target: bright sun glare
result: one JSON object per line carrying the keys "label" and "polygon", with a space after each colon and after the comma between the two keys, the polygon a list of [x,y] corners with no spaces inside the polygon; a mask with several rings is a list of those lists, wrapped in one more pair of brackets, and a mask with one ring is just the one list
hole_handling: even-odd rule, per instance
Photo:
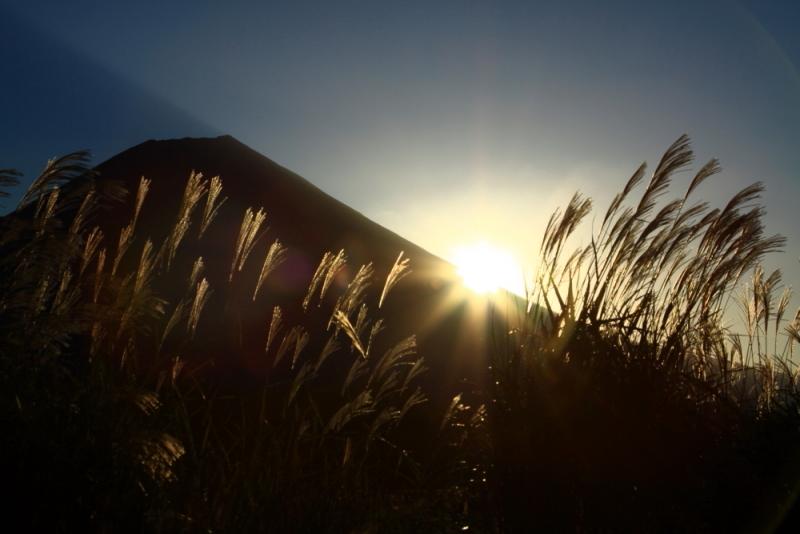
{"label": "bright sun glare", "polygon": [[479,294],[490,292],[495,293],[499,286],[520,295],[524,291],[522,269],[513,254],[509,251],[496,248],[484,241],[472,245],[464,246],[454,249],[450,261],[458,267],[458,273],[463,279],[465,285],[473,291]]}

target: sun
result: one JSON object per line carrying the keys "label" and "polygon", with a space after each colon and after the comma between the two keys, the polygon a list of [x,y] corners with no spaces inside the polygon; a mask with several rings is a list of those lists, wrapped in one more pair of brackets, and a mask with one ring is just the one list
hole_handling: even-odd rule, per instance
{"label": "sun", "polygon": [[458,267],[458,273],[462,278],[465,285],[477,294],[494,293],[500,287],[521,295],[524,291],[523,276],[522,270],[514,255],[510,251],[496,248],[484,240],[472,245],[464,246],[453,249],[450,261]]}

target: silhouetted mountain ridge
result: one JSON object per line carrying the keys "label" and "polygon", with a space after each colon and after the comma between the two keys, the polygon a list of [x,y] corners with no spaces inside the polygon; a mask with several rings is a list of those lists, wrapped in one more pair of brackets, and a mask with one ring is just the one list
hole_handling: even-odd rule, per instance
{"label": "silhouetted mountain ridge", "polygon": [[[373,246],[381,244],[370,256],[392,248],[391,260],[396,259],[396,250],[403,250],[407,256],[416,258],[416,269],[432,264],[450,275],[454,273],[454,267],[387,229],[370,220],[357,211],[328,195],[305,179],[246,146],[229,135],[215,138],[185,139],[160,141],[150,140],[125,151],[96,167],[103,176],[122,180],[129,191],[135,192],[140,175],[152,180],[150,195],[159,197],[161,202],[177,202],[191,171],[201,172],[205,177],[220,176],[223,184],[223,196],[228,197],[225,210],[263,207],[267,213],[267,223],[280,238],[284,229],[285,240],[290,241],[295,234],[302,235],[303,247],[323,245],[326,250],[354,244],[347,239],[347,234],[357,234],[374,241]],[[347,250],[356,264],[361,254],[356,250]]]}
{"label": "silhouetted mountain ridge", "polygon": [[[217,216],[201,240],[197,235],[197,215],[181,244],[166,283],[156,283],[157,293],[173,305],[186,293],[185,280],[197,257],[202,257],[212,293],[200,319],[198,341],[190,349],[192,359],[211,362],[219,378],[249,377],[258,380],[274,372],[270,358],[265,355],[266,333],[274,306],[282,307],[287,327],[300,323],[312,335],[307,350],[316,351],[326,340],[330,311],[312,305],[306,312],[300,307],[315,269],[325,253],[344,250],[349,262],[327,296],[332,302],[361,266],[371,263],[375,271],[366,302],[371,319],[384,318],[388,327],[380,335],[379,352],[413,334],[418,336],[418,351],[430,369],[428,380],[447,387],[432,387],[447,395],[461,388],[460,381],[485,382],[488,350],[487,298],[475,296],[463,287],[454,266],[371,220],[317,188],[313,184],[229,136],[210,138],[148,141],[124,151],[97,166],[101,178],[119,180],[130,193],[124,204],[100,215],[96,221],[106,233],[107,243],[116,243],[120,232],[133,217],[136,191],[142,176],[152,181],[134,233],[137,240],[125,257],[133,269],[147,237],[157,246],[169,235],[190,173],[199,172],[206,178],[220,176],[224,201]],[[243,270],[229,283],[231,264],[245,209],[265,209],[267,231],[257,242]],[[253,289],[268,248],[277,239],[288,248],[286,259],[269,277],[257,300],[253,300]],[[379,310],[378,301],[384,281],[401,251],[410,262],[411,274],[401,281]]]}

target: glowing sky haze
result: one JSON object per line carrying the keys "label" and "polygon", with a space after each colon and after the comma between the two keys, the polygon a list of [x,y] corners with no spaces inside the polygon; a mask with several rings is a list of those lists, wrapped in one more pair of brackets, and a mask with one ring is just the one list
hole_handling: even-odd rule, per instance
{"label": "glowing sky haze", "polygon": [[[548,2],[210,2],[0,0],[0,61],[5,81],[0,86],[0,168],[16,167],[32,180],[48,158],[89,147],[100,161],[147,139],[231,135],[381,224],[446,259],[458,248],[482,241],[513,252],[527,266],[534,261],[547,217],[578,189],[595,199],[600,212],[644,159],[654,169],[663,151],[684,132],[691,134],[697,158],[694,170],[713,157],[719,157],[725,171],[701,187],[697,194],[717,206],[748,184],[761,179],[766,183],[767,231],[788,236],[787,253],[773,260],[789,282],[800,280],[800,208],[800,32],[800,3],[792,1]],[[675,195],[685,188],[679,177]]]}

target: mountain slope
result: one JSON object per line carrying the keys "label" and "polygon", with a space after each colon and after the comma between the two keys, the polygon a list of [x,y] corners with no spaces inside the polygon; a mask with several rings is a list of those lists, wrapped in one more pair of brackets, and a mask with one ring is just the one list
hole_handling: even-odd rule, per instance
{"label": "mountain slope", "polygon": [[[281,306],[287,330],[294,324],[303,325],[312,337],[304,351],[318,351],[326,341],[330,315],[313,304],[305,311],[301,305],[314,272],[325,253],[343,250],[349,260],[325,297],[333,302],[362,265],[370,263],[375,268],[366,302],[371,319],[384,318],[388,327],[375,339],[379,354],[408,336],[417,335],[418,353],[426,359],[430,388],[448,394],[461,388],[460,379],[483,383],[487,361],[487,300],[463,289],[454,266],[375,223],[228,135],[219,138],[147,141],[112,158],[96,167],[103,179],[121,180],[130,193],[124,205],[102,214],[97,221],[107,235],[107,243],[117,243],[120,232],[133,217],[136,192],[141,176],[152,181],[134,232],[137,239],[125,259],[134,270],[147,237],[157,245],[168,237],[190,173],[202,173],[205,178],[219,176],[223,186],[221,197],[227,197],[209,230],[198,240],[200,205],[180,246],[165,284],[156,284],[156,292],[167,301],[167,311],[187,293],[186,280],[196,259],[201,256],[212,292],[198,323],[198,336],[189,351],[194,362],[210,362],[209,371],[222,379],[260,380],[274,371],[272,357],[265,352],[268,326],[275,306]],[[246,208],[265,210],[267,231],[256,243],[242,271],[229,282],[238,235]],[[252,297],[262,263],[275,239],[287,247],[286,259],[270,276],[255,301]],[[380,310],[377,305],[383,283],[401,252],[410,262],[411,274],[399,282]]]}

